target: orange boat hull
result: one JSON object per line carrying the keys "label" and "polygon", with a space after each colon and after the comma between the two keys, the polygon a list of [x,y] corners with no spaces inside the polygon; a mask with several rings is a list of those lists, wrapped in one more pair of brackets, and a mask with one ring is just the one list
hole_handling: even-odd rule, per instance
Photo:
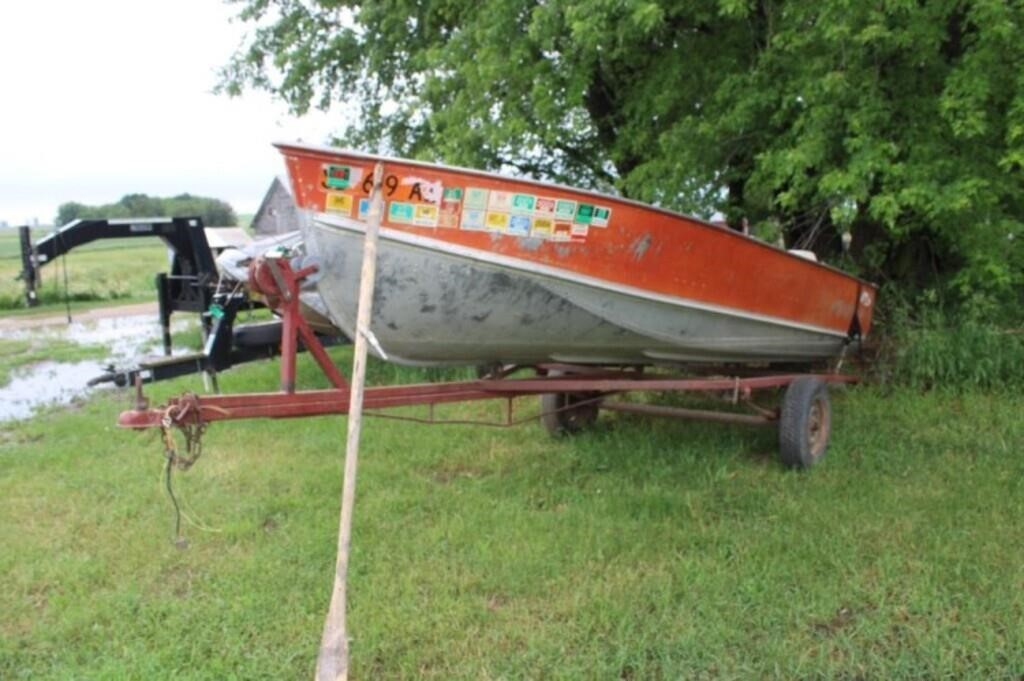
{"label": "orange boat hull", "polygon": [[373,329],[386,353],[417,363],[502,361],[757,362],[817,360],[829,357],[869,331],[876,292],[874,285],[719,226],[619,198],[476,171],[370,156],[337,149],[281,144],[296,201],[306,218],[307,249],[325,261],[320,291],[336,323],[347,331],[353,316],[361,234],[375,162],[384,162],[384,199],[377,295],[399,299],[377,308]]}

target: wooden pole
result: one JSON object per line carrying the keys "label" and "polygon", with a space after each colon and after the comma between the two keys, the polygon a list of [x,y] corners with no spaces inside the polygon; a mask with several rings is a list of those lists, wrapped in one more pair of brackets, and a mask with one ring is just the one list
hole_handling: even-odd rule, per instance
{"label": "wooden pole", "polygon": [[361,427],[368,340],[375,283],[377,242],[382,211],[381,183],[383,176],[383,166],[379,163],[374,167],[373,186],[365,234],[356,325],[344,472],[338,536],[338,549],[334,582],[330,605],[324,627],[316,668],[315,681],[348,681],[348,645],[346,621],[347,581]]}

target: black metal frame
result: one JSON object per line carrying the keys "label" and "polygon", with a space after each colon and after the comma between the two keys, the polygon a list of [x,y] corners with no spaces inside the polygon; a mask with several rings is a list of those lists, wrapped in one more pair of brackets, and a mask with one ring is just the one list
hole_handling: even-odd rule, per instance
{"label": "black metal frame", "polygon": [[[250,299],[246,291],[218,292],[216,263],[205,234],[203,220],[197,216],[168,218],[91,219],[74,221],[33,244],[27,227],[21,229],[22,278],[25,282],[27,302],[31,307],[39,303],[35,291],[40,267],[82,245],[101,239],[136,237],[159,237],[173,252],[170,272],[158,273],[155,279],[159,309],[164,358],[145,361],[134,367],[126,369],[110,367],[106,373],[92,380],[91,384],[110,382],[123,386],[135,383],[137,379],[147,383],[203,371],[211,376],[236,364],[275,356],[280,353],[281,325],[280,321],[234,327],[239,311],[265,306]],[[170,321],[173,312],[192,312],[200,315],[205,341],[203,352],[173,356]],[[320,338],[326,344],[343,342],[347,339]]]}

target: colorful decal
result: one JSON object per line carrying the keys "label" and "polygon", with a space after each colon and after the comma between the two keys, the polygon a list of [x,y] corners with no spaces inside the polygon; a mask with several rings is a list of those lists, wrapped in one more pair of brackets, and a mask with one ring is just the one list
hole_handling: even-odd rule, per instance
{"label": "colorful decal", "polygon": [[556,219],[563,220],[574,220],[576,213],[576,202],[574,201],[560,199],[556,201],[555,215]]}
{"label": "colorful decal", "polygon": [[462,230],[483,230],[485,227],[485,210],[468,208],[462,214],[461,225]]}
{"label": "colorful decal", "polygon": [[487,208],[491,211],[507,211],[511,209],[513,193],[495,190],[490,192]]}
{"label": "colorful decal", "polygon": [[542,238],[550,238],[553,232],[554,226],[554,222],[550,218],[538,217],[533,220],[531,232],[531,236]]}
{"label": "colorful decal", "polygon": [[579,224],[589,225],[593,217],[595,206],[588,204],[581,204],[578,205],[574,221]]}
{"label": "colorful decal", "polygon": [[348,194],[343,194],[332,192],[326,192],[325,203],[324,208],[325,212],[341,214],[347,216],[351,215],[353,204],[353,196]]}
{"label": "colorful decal", "polygon": [[481,209],[487,209],[489,197],[489,190],[481,188],[469,187],[466,190],[465,201],[464,203],[466,208]]}
{"label": "colorful decal", "polygon": [[456,207],[454,210],[449,208],[447,204],[443,204],[439,214],[437,226],[444,228],[458,228],[460,219],[460,212],[456,203]]}
{"label": "colorful decal", "polygon": [[508,226],[508,233],[518,236],[528,236],[530,233],[531,221],[530,217],[524,215],[512,214]]}
{"label": "colorful decal", "polygon": [[413,220],[413,224],[420,226],[436,227],[438,223],[439,210],[437,206],[429,204],[416,204]]}
{"label": "colorful decal", "polygon": [[556,202],[555,198],[537,197],[534,209],[538,215],[547,216],[555,216]]}
{"label": "colorful decal", "polygon": [[594,210],[590,225],[594,227],[599,227],[603,228],[608,226],[610,219],[611,209],[607,207],[603,207],[597,206]]}
{"label": "colorful decal", "polygon": [[509,223],[509,213],[493,212],[488,211],[486,214],[486,218],[485,225],[487,230],[494,231],[506,231]]}
{"label": "colorful decal", "polygon": [[[446,198],[442,201],[438,223],[438,226],[446,228],[457,228],[459,225],[459,219],[461,211],[461,205],[459,201],[454,199]],[[461,189],[458,190],[461,199]],[[445,190],[447,195],[449,190]]]}
{"label": "colorful decal", "polygon": [[361,169],[343,165],[328,164],[324,166],[323,172],[324,172],[323,186],[328,189],[335,189],[342,190],[347,189],[355,185],[361,177]]}
{"label": "colorful decal", "polygon": [[569,241],[571,238],[571,232],[572,226],[570,223],[558,222],[554,224],[554,230],[551,238],[556,241]]}
{"label": "colorful decal", "polygon": [[401,224],[409,224],[413,223],[415,212],[415,207],[413,204],[400,202],[390,202],[388,212],[388,218],[390,222]]}
{"label": "colorful decal", "polygon": [[[381,184],[385,198],[403,199],[387,202],[386,219],[393,224],[423,227],[500,232],[519,237],[528,237],[559,242],[584,242],[593,228],[607,228],[611,223],[612,207],[580,202],[570,199],[467,186],[444,186],[442,180],[429,181],[419,177],[387,175]],[[354,209],[360,221],[369,218],[370,198],[328,191],[325,198],[325,211],[351,216]],[[363,188],[367,194],[373,187],[357,183],[365,178],[361,168],[333,164],[324,166],[324,184],[332,189]]]}
{"label": "colorful decal", "polygon": [[526,194],[514,194],[512,197],[512,210],[517,211],[532,213],[535,205],[536,197]]}

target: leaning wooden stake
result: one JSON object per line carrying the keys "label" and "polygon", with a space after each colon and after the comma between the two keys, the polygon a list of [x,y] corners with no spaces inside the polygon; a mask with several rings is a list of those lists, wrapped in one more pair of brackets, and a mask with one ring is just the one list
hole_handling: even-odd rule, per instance
{"label": "leaning wooden stake", "polygon": [[338,548],[335,577],[329,610],[325,623],[316,669],[315,681],[342,681],[348,679],[348,646],[346,620],[347,578],[359,448],[367,355],[367,344],[371,336],[370,325],[375,278],[377,245],[382,206],[380,187],[383,175],[383,167],[379,162],[374,169],[374,181],[366,227],[359,293],[352,373],[345,462],[338,537]]}

